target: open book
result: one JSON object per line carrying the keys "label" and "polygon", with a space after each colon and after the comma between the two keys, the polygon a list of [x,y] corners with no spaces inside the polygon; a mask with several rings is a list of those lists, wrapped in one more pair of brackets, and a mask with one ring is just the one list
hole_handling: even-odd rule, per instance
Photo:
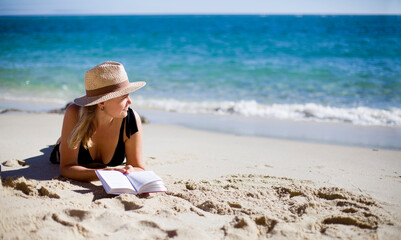
{"label": "open book", "polygon": [[152,171],[142,171],[136,172],[126,175],[119,171],[111,170],[96,170],[96,173],[103,186],[105,190],[108,194],[121,194],[123,193],[138,194],[156,192],[163,192],[167,191],[167,190],[161,178]]}

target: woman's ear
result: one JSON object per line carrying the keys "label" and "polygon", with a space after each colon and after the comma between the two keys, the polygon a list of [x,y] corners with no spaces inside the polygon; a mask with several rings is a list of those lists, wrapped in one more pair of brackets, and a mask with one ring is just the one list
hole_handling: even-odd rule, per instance
{"label": "woman's ear", "polygon": [[105,106],[104,102],[100,102],[102,103],[98,103],[98,107],[101,108],[99,109],[103,111],[104,109],[104,104]]}

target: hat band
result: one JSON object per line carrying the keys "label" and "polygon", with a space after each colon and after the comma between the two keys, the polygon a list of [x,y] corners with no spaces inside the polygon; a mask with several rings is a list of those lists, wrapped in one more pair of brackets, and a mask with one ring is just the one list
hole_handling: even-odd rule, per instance
{"label": "hat band", "polygon": [[101,88],[90,90],[86,90],[86,96],[89,97],[94,97],[99,96],[112,92],[120,90],[128,86],[129,86],[129,81],[127,80],[123,82],[122,82],[112,85],[106,86]]}

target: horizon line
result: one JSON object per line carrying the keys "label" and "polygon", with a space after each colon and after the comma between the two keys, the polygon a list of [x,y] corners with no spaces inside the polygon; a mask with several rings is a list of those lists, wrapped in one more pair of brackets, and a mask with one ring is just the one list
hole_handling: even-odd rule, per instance
{"label": "horizon line", "polygon": [[4,14],[0,13],[0,17],[5,17],[9,16],[11,17],[28,16],[26,17],[33,16],[93,16],[197,16],[197,15],[201,16],[214,15],[218,16],[229,15],[235,16],[236,15],[261,16],[401,16],[401,13],[67,13],[63,14],[53,13],[24,14]]}

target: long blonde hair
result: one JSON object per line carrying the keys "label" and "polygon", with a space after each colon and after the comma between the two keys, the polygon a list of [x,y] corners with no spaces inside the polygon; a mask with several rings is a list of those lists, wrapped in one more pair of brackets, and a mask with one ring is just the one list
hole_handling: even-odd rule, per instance
{"label": "long blonde hair", "polygon": [[91,138],[95,130],[94,123],[95,116],[98,105],[94,105],[92,106],[84,106],[80,108],[79,117],[79,119],[70,136],[68,140],[68,146],[73,149],[74,149],[78,148],[81,144],[85,149],[87,149],[93,145]]}

